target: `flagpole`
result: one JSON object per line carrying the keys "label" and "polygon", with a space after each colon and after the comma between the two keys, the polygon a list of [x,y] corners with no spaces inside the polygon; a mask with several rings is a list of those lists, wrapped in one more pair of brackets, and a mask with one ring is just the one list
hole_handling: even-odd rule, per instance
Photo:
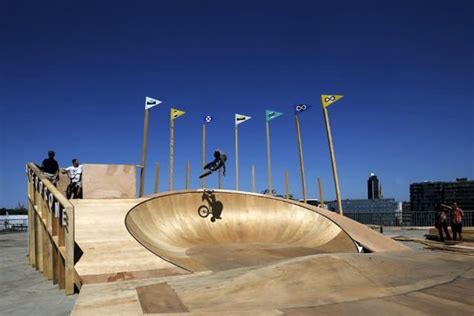
{"label": "flagpole", "polygon": [[157,162],[155,166],[155,176],[154,189],[154,193],[158,193],[159,189],[159,180],[160,166],[158,162]]}
{"label": "flagpole", "polygon": [[218,172],[218,189],[222,189],[222,169],[219,169]]}
{"label": "flagpole", "polygon": [[255,165],[252,165],[251,174],[252,172],[252,192],[255,193],[256,191],[256,186],[255,171]]}
{"label": "flagpole", "polygon": [[185,186],[186,190],[189,190],[190,188],[190,164],[189,160],[187,160],[186,167],[186,171]]}
{"label": "flagpole", "polygon": [[318,183],[319,193],[320,207],[323,208],[324,208],[324,200],[323,189],[322,182],[319,176],[318,179]]}
{"label": "flagpole", "polygon": [[169,191],[173,191],[173,176],[174,156],[174,119],[171,118],[170,123],[170,147],[169,174]]}
{"label": "flagpole", "polygon": [[[206,152],[205,154],[206,146],[206,126],[204,123],[202,126],[202,167],[203,169],[206,163],[205,158],[206,160]],[[201,178],[201,188],[204,188],[205,186],[205,177]]]}
{"label": "flagpole", "polygon": [[236,125],[235,128],[235,166],[236,164],[235,171],[235,184],[237,192],[239,189],[239,171],[238,152],[238,125]]}
{"label": "flagpole", "polygon": [[337,200],[339,212],[340,215],[343,215],[342,203],[340,194],[338,177],[337,174],[337,170],[335,156],[331,132],[329,118],[327,110],[328,109],[324,106],[322,107],[325,121],[326,128],[329,147],[332,166],[332,170],[334,181]]}
{"label": "flagpole", "polygon": [[268,175],[268,189],[271,195],[272,193],[272,179],[271,160],[270,141],[270,133],[269,122],[267,119],[266,124],[266,128],[267,148],[267,155]]}
{"label": "flagpole", "polygon": [[301,175],[302,187],[303,200],[305,204],[307,202],[306,187],[305,175],[304,170],[304,164],[302,148],[302,143],[300,129],[299,119],[298,115],[295,115],[295,121],[297,134],[298,144],[299,158]]}
{"label": "flagpole", "polygon": [[139,197],[141,197],[144,195],[145,175],[146,160],[147,148],[148,135],[149,117],[149,109],[145,109],[144,122],[144,131],[142,148],[141,157],[141,163],[140,182]]}
{"label": "flagpole", "polygon": [[289,199],[289,182],[288,171],[285,171],[285,198],[288,199]]}

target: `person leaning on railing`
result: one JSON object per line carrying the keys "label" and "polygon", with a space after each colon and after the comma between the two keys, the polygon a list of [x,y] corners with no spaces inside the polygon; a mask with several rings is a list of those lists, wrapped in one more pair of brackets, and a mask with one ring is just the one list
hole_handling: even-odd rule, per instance
{"label": "person leaning on railing", "polygon": [[55,187],[59,179],[59,166],[57,162],[54,157],[55,157],[55,152],[51,150],[48,153],[48,158],[44,159],[41,166],[40,165],[40,169],[44,174],[45,176]]}

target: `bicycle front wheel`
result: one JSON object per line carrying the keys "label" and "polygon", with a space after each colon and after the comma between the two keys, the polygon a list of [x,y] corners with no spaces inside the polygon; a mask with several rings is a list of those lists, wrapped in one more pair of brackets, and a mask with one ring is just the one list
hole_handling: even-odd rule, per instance
{"label": "bicycle front wheel", "polygon": [[199,216],[203,218],[206,218],[209,214],[210,212],[208,207],[204,205],[203,205],[199,207],[198,212]]}

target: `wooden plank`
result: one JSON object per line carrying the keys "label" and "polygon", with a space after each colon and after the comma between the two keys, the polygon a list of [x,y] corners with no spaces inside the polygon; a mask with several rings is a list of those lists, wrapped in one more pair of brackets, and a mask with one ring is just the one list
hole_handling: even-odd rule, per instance
{"label": "wooden plank", "polygon": [[67,220],[64,226],[65,232],[65,245],[66,255],[64,259],[65,265],[65,291],[68,296],[74,294],[74,286],[75,276],[74,263],[75,239],[75,235],[74,230],[75,226],[74,219],[75,221],[74,207],[66,207],[64,210]]}
{"label": "wooden plank", "polygon": [[138,297],[142,310],[144,314],[157,313],[184,313],[189,311],[174,291],[167,283],[161,283],[159,284],[150,285],[146,286],[138,287],[136,289]]}
{"label": "wooden plank", "polygon": [[82,179],[83,187],[83,199],[98,199],[121,198],[136,198],[136,169],[135,165],[122,165],[100,164],[83,164],[83,171]]}
{"label": "wooden plank", "polygon": [[39,214],[35,214],[35,238],[36,246],[35,244],[36,252],[36,268],[41,272],[43,272],[43,231],[44,231]]}
{"label": "wooden plank", "polygon": [[73,200],[75,211],[75,240],[83,253],[80,260],[76,263],[75,268],[80,279],[85,283],[106,282],[138,278],[143,278],[188,273],[188,272],[158,257],[139,244],[130,234],[124,224],[125,217],[131,208],[146,199],[126,199],[88,200]]}

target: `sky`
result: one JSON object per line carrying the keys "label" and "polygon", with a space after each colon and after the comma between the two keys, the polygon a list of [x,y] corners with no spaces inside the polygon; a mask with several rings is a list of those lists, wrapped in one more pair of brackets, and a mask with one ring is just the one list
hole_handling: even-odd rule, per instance
{"label": "sky", "polygon": [[[267,189],[265,110],[276,110],[285,114],[270,122],[273,186],[279,194],[284,193],[284,172],[289,171],[290,192],[301,198],[301,186],[293,105],[301,103],[312,105],[311,109],[301,114],[300,119],[308,197],[317,198],[317,177],[322,179],[326,200],[335,199],[330,158],[319,94],[342,94],[345,98],[328,108],[332,130],[342,198],[366,198],[368,173],[375,172],[382,184],[385,197],[409,201],[409,183],[424,181],[450,181],[460,177],[474,178],[473,90],[474,86],[474,2],[470,0],[290,1],[11,1],[0,1],[0,207],[13,207],[26,201],[25,163],[40,163],[52,148],[61,167],[69,166],[73,157],[85,163],[140,164],[145,95],[164,101],[151,109],[145,194],[153,193],[155,162],[161,163],[160,191],[167,191],[169,160],[169,111],[172,106],[187,113],[175,121],[175,189],[184,189],[186,160],[191,164],[191,186],[198,189],[201,160],[201,128],[204,115],[212,115],[215,121],[207,127],[207,158],[217,147],[228,154],[224,188],[235,189],[234,113],[249,115],[253,118],[239,126],[239,172],[241,190],[251,190],[251,166],[256,165],[257,191]],[[218,184],[214,173],[206,181],[210,188]]]}

